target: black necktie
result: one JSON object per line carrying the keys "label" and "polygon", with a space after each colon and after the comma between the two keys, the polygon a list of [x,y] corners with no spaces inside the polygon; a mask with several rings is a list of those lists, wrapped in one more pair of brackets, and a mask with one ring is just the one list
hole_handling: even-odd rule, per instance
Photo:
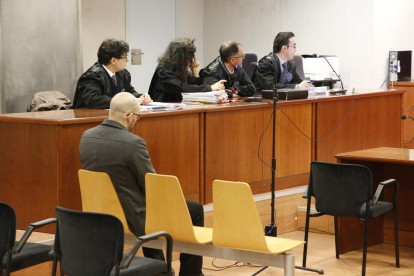
{"label": "black necktie", "polygon": [[282,65],[283,69],[279,83],[286,84],[288,79],[288,76],[287,63],[283,63]]}

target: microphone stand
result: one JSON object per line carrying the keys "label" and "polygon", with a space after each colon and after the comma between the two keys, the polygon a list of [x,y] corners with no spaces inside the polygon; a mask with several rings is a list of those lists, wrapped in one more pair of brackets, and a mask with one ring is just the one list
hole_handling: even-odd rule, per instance
{"label": "microphone stand", "polygon": [[[277,237],[277,228],[275,220],[276,216],[275,207],[275,191],[276,169],[276,157],[275,153],[276,143],[276,109],[279,98],[277,91],[277,84],[278,82],[276,74],[274,77],[273,98],[273,115],[272,113],[273,118],[272,141],[272,151],[271,174],[271,223],[265,226],[265,235],[268,236]],[[295,266],[296,269],[300,269],[318,273],[320,274],[324,274],[323,270],[314,269],[300,266]],[[268,266],[264,266],[251,275],[253,276],[256,275],[268,268]],[[273,69],[275,67],[272,65]]]}

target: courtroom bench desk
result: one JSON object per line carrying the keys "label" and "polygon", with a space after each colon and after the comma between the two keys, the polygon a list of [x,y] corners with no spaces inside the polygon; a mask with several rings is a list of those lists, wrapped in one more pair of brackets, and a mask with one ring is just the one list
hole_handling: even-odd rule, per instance
{"label": "courtroom bench desk", "polygon": [[[186,198],[206,203],[211,203],[211,184],[214,179],[249,182],[255,194],[270,191],[270,169],[257,158],[259,139],[270,119],[273,106],[268,103],[247,103],[239,101],[234,103],[196,106],[187,106],[182,110],[145,112],[133,131],[146,140],[152,162],[157,173],[174,175],[179,178]],[[0,171],[1,187],[0,200],[10,203],[16,210],[18,217],[18,227],[23,230],[31,222],[55,216],[55,205],[81,210],[81,202],[77,172],[81,165],[78,154],[79,141],[84,131],[100,124],[108,115],[108,110],[74,110],[0,115]],[[309,165],[312,160],[329,161],[335,153],[361,149],[370,145],[369,134],[376,134],[369,126],[361,131],[363,124],[371,124],[380,130],[394,124],[373,146],[399,147],[401,141],[400,126],[401,122],[387,117],[393,118],[401,112],[400,100],[404,91],[358,91],[350,117],[338,132],[325,142],[314,142],[302,135],[278,108],[277,110],[276,145],[277,169],[276,190],[306,185],[308,180]],[[318,97],[293,101],[281,101],[277,104],[308,137],[318,139],[331,132],[339,125],[347,113],[352,100],[352,95]],[[259,153],[268,165],[271,161],[271,126],[263,136]],[[47,230],[53,232],[52,226]]]}

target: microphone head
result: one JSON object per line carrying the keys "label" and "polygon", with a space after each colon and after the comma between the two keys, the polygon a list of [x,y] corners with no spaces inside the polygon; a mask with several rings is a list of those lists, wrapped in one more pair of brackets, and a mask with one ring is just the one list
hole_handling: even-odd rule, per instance
{"label": "microphone head", "polygon": [[406,115],[402,115],[401,118],[403,120],[407,119],[409,117]]}
{"label": "microphone head", "polygon": [[318,54],[314,54],[310,55],[304,54],[306,55],[300,55],[304,58],[319,58],[319,55]]}
{"label": "microphone head", "polygon": [[258,66],[258,62],[252,62],[251,61],[250,66],[254,68]]}

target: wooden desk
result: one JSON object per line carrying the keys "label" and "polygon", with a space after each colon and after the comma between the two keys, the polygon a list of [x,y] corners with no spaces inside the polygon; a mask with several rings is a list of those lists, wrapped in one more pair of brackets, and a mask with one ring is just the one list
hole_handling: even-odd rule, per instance
{"label": "wooden desk", "polygon": [[[272,103],[248,103],[239,101],[227,104],[188,106],[182,110],[145,112],[133,131],[146,140],[152,162],[157,173],[176,175],[180,180],[186,198],[205,203],[211,203],[211,184],[214,179],[249,182],[255,194],[270,191],[270,169],[258,159],[258,152],[267,164],[271,164],[271,127],[264,133],[259,152],[259,140],[270,119]],[[55,216],[55,205],[80,210],[81,204],[77,172],[81,165],[78,155],[78,145],[83,132],[101,123],[109,115],[107,110],[69,110],[0,115],[0,182],[0,200],[11,204],[17,212],[19,229],[24,229],[31,222]],[[306,185],[308,181],[309,165],[312,160],[332,159],[335,153],[371,146],[398,146],[401,142],[401,122],[390,118],[401,112],[400,102],[404,91],[373,91],[357,90],[354,107],[351,112],[352,120],[346,121],[343,127],[328,140],[317,144],[309,139],[320,138],[330,133],[338,126],[348,111],[353,95],[311,97],[305,100],[283,101],[278,102],[276,134],[277,174],[276,190]],[[288,120],[284,113],[296,124],[303,134]],[[46,230],[53,233],[53,225]],[[384,136],[377,140],[378,135]]]}
{"label": "wooden desk", "polygon": [[[406,115],[414,117],[414,81],[406,81],[404,82],[394,82],[394,88],[399,89],[403,89],[407,92],[403,96],[403,111],[400,115]],[[414,123],[411,119],[403,120],[402,132],[403,134],[403,143],[402,147],[412,149],[414,149],[414,141],[410,142],[414,137]],[[389,87],[392,88],[392,83],[389,81]]]}
{"label": "wooden desk", "polygon": [[[412,213],[414,209],[414,150],[409,149],[383,147],[337,154],[335,156],[339,163],[343,163],[360,164],[368,167],[371,171],[373,175],[374,187],[374,193],[379,182],[390,179],[396,179],[400,184],[400,188],[398,196],[398,208],[399,230],[400,245],[402,245],[414,247],[414,217]],[[340,253],[343,253],[359,249],[363,247],[363,226],[357,219],[346,219],[340,218],[338,233],[340,236]],[[370,245],[385,243],[394,243],[393,226],[393,214],[387,214],[382,218],[375,219],[373,224],[370,223]],[[383,195],[381,200],[392,202],[392,187],[386,187],[383,191]],[[360,235],[355,232],[360,231]]]}

